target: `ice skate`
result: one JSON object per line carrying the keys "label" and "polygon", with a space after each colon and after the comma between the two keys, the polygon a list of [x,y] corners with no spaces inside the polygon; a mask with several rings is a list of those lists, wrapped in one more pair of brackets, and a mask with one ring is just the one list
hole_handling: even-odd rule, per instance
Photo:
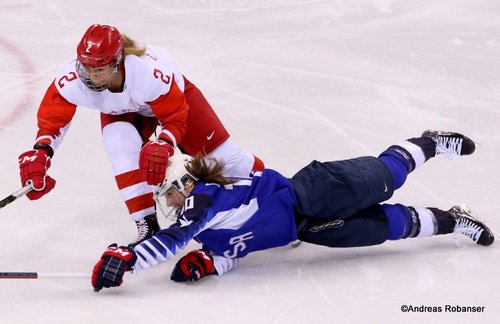
{"label": "ice skate", "polygon": [[456,224],[454,229],[454,233],[460,233],[466,235],[479,245],[487,246],[491,245],[494,241],[494,236],[490,229],[483,223],[474,217],[474,213],[469,207],[465,205],[451,207],[449,211]]}
{"label": "ice skate", "polygon": [[435,142],[436,146],[436,155],[443,154],[450,158],[459,155],[468,155],[472,154],[475,150],[475,143],[469,138],[461,134],[453,132],[437,131],[431,130],[427,130],[423,132],[422,137],[426,137],[430,138]]}
{"label": "ice skate", "polygon": [[142,220],[136,221],[135,220],[136,224],[138,233],[137,238],[133,242],[129,244],[129,247],[134,247],[138,244],[147,239],[151,237],[160,230],[160,227],[157,218],[155,214],[150,214],[152,215],[145,216]]}

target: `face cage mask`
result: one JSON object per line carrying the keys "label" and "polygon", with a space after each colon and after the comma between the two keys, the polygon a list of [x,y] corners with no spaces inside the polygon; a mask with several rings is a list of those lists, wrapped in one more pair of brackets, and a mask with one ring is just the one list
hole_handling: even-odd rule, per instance
{"label": "face cage mask", "polygon": [[108,81],[98,85],[97,86],[93,84],[90,78],[90,74],[86,72],[86,66],[84,65],[77,59],[76,62],[76,70],[79,77],[82,82],[92,91],[101,92],[107,89],[111,86],[112,81],[118,72],[119,64],[117,60],[110,65],[113,69],[111,76]]}
{"label": "face cage mask", "polygon": [[160,198],[163,197],[168,190],[173,187],[176,191],[180,192],[183,196],[187,198],[190,194],[185,192],[185,185],[190,181],[196,181],[195,177],[188,174],[186,174],[179,179],[177,179],[170,183],[168,183],[165,181],[159,186],[155,187],[153,197],[156,205],[165,218],[173,222],[177,221],[177,220],[181,213],[182,208],[168,207],[168,210],[165,210],[162,203],[160,202]]}

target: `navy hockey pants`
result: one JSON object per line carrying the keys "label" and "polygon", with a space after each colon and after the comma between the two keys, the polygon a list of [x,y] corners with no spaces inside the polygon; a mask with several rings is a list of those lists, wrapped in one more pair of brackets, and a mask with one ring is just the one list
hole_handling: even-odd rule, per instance
{"label": "navy hockey pants", "polygon": [[388,222],[382,207],[378,204],[390,198],[394,191],[393,176],[387,166],[379,159],[367,156],[342,161],[322,162],[314,161],[302,169],[290,179],[295,191],[297,201],[295,212],[299,239],[306,242],[333,247],[349,247],[375,245],[382,243],[388,238],[389,229]]}

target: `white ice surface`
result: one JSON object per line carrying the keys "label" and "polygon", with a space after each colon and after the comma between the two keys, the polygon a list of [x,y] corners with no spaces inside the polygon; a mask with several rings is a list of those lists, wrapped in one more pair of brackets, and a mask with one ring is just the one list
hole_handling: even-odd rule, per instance
{"label": "white ice surface", "polygon": [[[2,151],[0,158],[1,196],[6,196],[19,188],[17,156],[32,146],[36,130],[36,113],[40,100],[59,68],[74,58],[76,45],[91,23],[111,24],[138,40],[163,46],[174,56],[185,74],[203,90],[237,143],[262,158],[270,166],[289,176],[312,159],[331,160],[377,154],[388,146],[430,128],[461,131],[477,141],[479,147],[473,156],[456,159],[436,158],[412,174],[406,186],[395,194],[391,202],[444,208],[467,202],[498,235],[500,207],[500,89],[500,2],[496,0],[235,0],[140,0],[134,1],[0,0],[0,140]],[[133,277],[127,275],[123,287],[93,293],[89,279],[0,280],[0,323],[443,323],[499,323],[500,264],[498,243],[486,249],[461,238],[456,246],[452,235],[442,237],[394,242],[375,247],[341,250],[303,244],[297,249],[286,247],[253,254],[242,260],[239,269],[220,278],[212,277],[195,284],[176,284],[168,279],[177,258]],[[88,275],[105,247],[112,242],[125,243],[135,236],[135,229],[120,199],[100,137],[98,112],[81,107],[61,148],[54,159],[50,173],[58,182],[54,191],[36,203],[23,198],[0,210],[0,271],[62,272]],[[484,313],[402,313],[401,305],[442,307],[446,305],[485,306]],[[198,247],[192,242],[187,249]]]}

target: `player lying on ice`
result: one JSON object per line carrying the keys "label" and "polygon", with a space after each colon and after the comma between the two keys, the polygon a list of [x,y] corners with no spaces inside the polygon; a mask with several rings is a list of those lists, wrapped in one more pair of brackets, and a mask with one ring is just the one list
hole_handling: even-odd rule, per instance
{"label": "player lying on ice", "polygon": [[296,240],[332,247],[357,247],[381,244],[386,241],[454,233],[464,234],[480,245],[487,246],[493,244],[494,236],[487,226],[472,216],[472,212],[465,206],[456,206],[446,211],[437,208],[409,206],[398,204],[379,204],[390,198],[395,190],[403,186],[408,174],[436,155],[469,155],[475,151],[475,143],[467,137],[457,133],[433,131],[425,131],[420,138],[412,138],[390,147],[377,158],[369,156],[346,160],[329,162],[313,161],[289,179],[270,169],[259,172],[253,177],[233,181],[222,176],[222,164],[214,159],[209,165],[199,156],[194,158],[184,155],[170,161],[165,181],[158,187],[155,194],[166,198],[167,205],[176,209],[178,217],[177,222],[132,248],[114,245],[109,246],[93,269],[92,282],[95,291],[110,287],[120,286],[125,272],[132,269],[135,273],[172,258],[193,239],[204,245],[203,249],[191,251],[177,262],[170,278],[175,281],[196,281],[210,274],[221,275],[235,268],[240,258],[252,252],[286,245]]}

